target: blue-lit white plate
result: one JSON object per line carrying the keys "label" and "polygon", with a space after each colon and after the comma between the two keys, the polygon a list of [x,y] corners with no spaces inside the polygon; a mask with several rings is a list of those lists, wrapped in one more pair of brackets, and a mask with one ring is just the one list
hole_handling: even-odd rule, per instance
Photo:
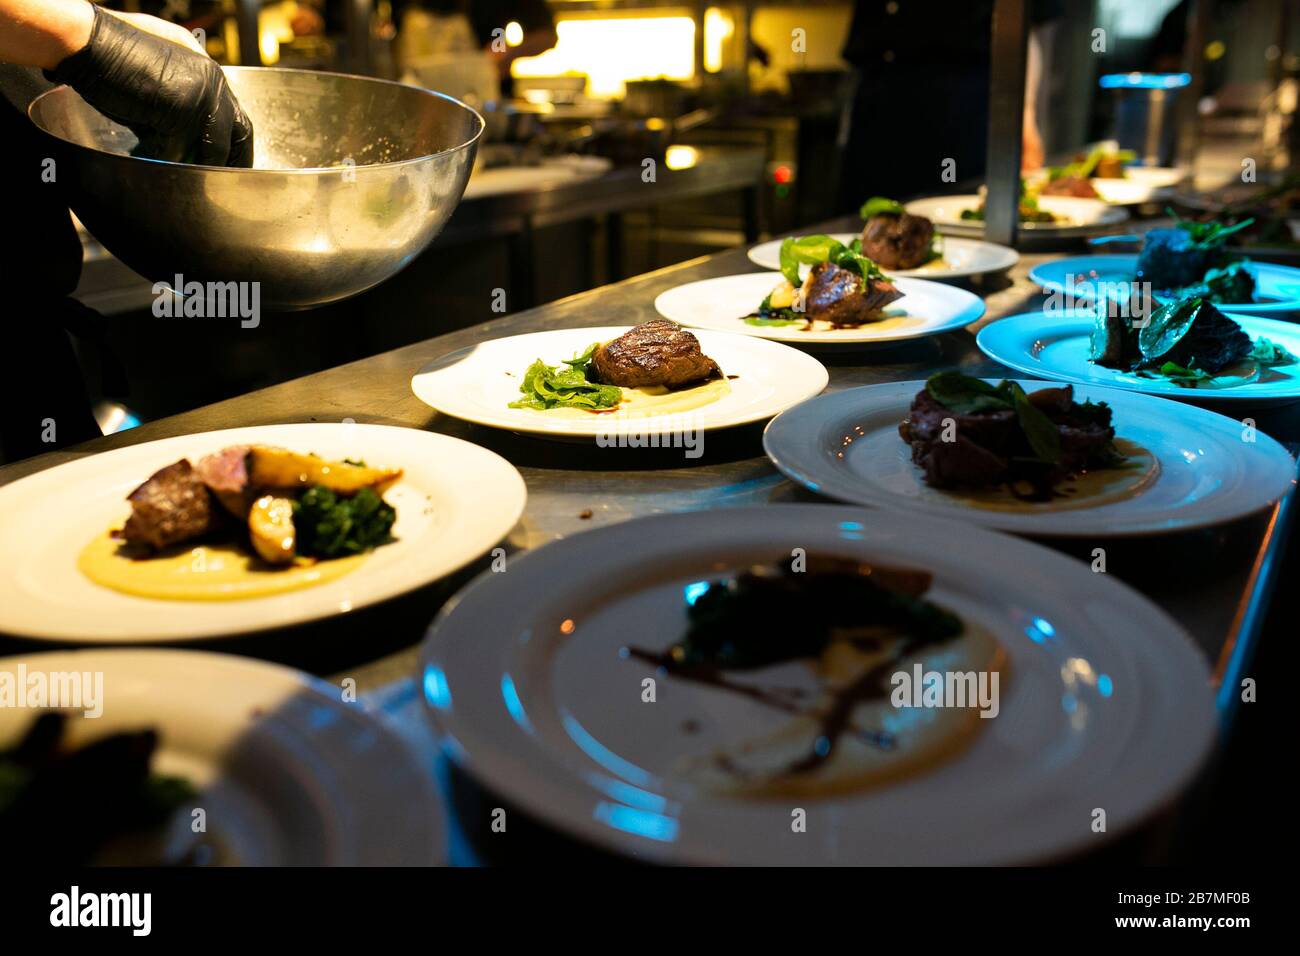
{"label": "blue-lit white plate", "polygon": [[[76,747],[122,731],[156,730],[159,740],[150,770],[183,777],[198,791],[198,798],[177,812],[162,830],[160,852],[168,862],[187,857],[206,865],[281,866],[427,866],[446,861],[445,813],[430,771],[420,765],[411,749],[383,720],[358,703],[344,702],[340,688],[290,668],[239,656],[186,650],[117,648],[55,652],[0,658],[0,676],[7,681],[73,674],[96,675],[100,715],[86,718],[87,706],[69,707],[68,740]],[[24,707],[0,706],[0,752],[25,735],[39,711]],[[206,833],[197,838],[191,826],[193,807],[205,810]]]}
{"label": "blue-lit white plate", "polygon": [[[1101,846],[1177,795],[1204,759],[1216,734],[1208,664],[1176,623],[1143,597],[1111,576],[1042,546],[959,522],[845,506],[806,504],[657,515],[580,533],[512,559],[508,572],[478,577],[435,621],[420,654],[425,702],[452,758],[487,786],[531,815],[573,836],[643,860],[670,863],[789,865],[848,864],[986,864],[1040,861]],[[680,763],[782,726],[781,714],[746,697],[678,679],[620,651],[629,645],[664,650],[685,632],[687,603],[701,582],[799,549],[933,572],[930,598],[993,635],[1010,656],[999,711],[964,750],[914,775],[832,796],[750,799],[717,795],[682,778]],[[785,664],[736,676],[784,687],[803,667]],[[1106,813],[1105,833],[1093,831],[1096,807]],[[646,679],[655,679],[655,701],[643,701]],[[806,812],[806,827],[799,833],[796,810]]]}
{"label": "blue-lit white plate", "polygon": [[[1091,309],[1064,309],[1018,314],[988,324],[976,336],[977,345],[985,354],[1009,368],[1039,378],[1084,385],[1100,385],[1198,403],[1264,406],[1300,401],[1300,363],[1264,369],[1258,379],[1231,388],[1185,388],[1168,379],[1146,377],[1097,365],[1089,361],[1090,336],[1094,313]],[[1253,340],[1264,336],[1300,356],[1300,324],[1235,314],[1233,318]]]}
{"label": "blue-lit white plate", "polygon": [[[1296,464],[1286,449],[1269,437],[1255,433],[1252,441],[1243,441],[1243,425],[1234,419],[1182,403],[1092,385],[1075,387],[1075,400],[1109,403],[1118,438],[1137,444],[1154,458],[1155,466],[1128,497],[1098,497],[1094,503],[1064,497],[1047,502],[1023,502],[1013,512],[980,507],[972,499],[928,487],[897,429],[925,382],[913,381],[864,386],[821,396],[786,411],[767,425],[763,447],[775,465],[793,480],[814,491],[846,502],[954,518],[1001,530],[1041,536],[1125,536],[1172,532],[1219,524],[1263,509],[1280,499],[1295,483]],[[1030,393],[1059,383],[1022,380],[1019,384]]]}
{"label": "blue-lit white plate", "polygon": [[[1014,249],[981,240],[939,236],[940,258],[913,269],[886,269],[888,275],[944,281],[967,278],[1008,269],[1019,261],[1019,253]],[[752,247],[748,252],[749,259],[764,269],[780,270],[780,248],[784,239],[776,239]],[[832,233],[832,237],[846,245],[859,236],[855,233]]]}
{"label": "blue-lit white plate", "polygon": [[779,271],[742,274],[695,281],[666,290],[655,299],[655,309],[663,316],[685,326],[728,332],[816,348],[842,346],[861,347],[892,343],[959,329],[980,319],[986,310],[982,299],[969,291],[946,284],[914,278],[899,278],[893,283],[904,296],[883,309],[883,319],[852,328],[831,328],[822,321],[809,330],[802,326],[756,326],[745,323],[745,317],[753,313],[769,293],[784,280]]}
{"label": "blue-lit white plate", "polygon": [[[1113,300],[1130,298],[1136,271],[1137,255],[1099,255],[1062,258],[1043,263],[1030,270],[1029,278],[1047,291],[1069,293],[1079,300],[1087,301],[1099,297]],[[1255,302],[1222,304],[1217,307],[1226,313],[1282,319],[1300,317],[1300,269],[1277,264],[1251,261],[1247,267],[1256,279]],[[1153,302],[1157,306],[1167,300],[1153,295]]]}

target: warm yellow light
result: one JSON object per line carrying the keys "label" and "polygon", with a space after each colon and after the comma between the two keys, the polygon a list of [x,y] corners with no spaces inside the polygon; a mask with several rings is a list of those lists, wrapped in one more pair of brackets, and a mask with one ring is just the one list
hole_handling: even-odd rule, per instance
{"label": "warm yellow light", "polygon": [[694,73],[694,20],[685,16],[664,16],[561,20],[556,25],[557,42],[554,48],[538,56],[517,59],[512,65],[512,74],[518,78],[585,73],[589,79],[586,92],[594,97],[611,98],[623,96],[628,80],[664,78],[676,80],[690,79]]}
{"label": "warm yellow light", "polygon": [[522,25],[515,21],[511,21],[506,25],[504,34],[507,45],[512,47],[519,46],[523,40],[523,30]]}
{"label": "warm yellow light", "polygon": [[722,69],[724,44],[734,35],[735,27],[733,19],[719,8],[709,8],[706,12],[704,22],[704,67],[709,72],[718,72]]}
{"label": "warm yellow light", "polygon": [[694,167],[698,161],[699,156],[698,152],[694,147],[686,145],[672,145],[666,150],[665,159],[665,164],[669,170],[678,170]]}
{"label": "warm yellow light", "polygon": [[1207,60],[1214,61],[1223,57],[1226,51],[1226,45],[1221,41],[1215,40],[1206,45],[1205,52],[1205,57]]}

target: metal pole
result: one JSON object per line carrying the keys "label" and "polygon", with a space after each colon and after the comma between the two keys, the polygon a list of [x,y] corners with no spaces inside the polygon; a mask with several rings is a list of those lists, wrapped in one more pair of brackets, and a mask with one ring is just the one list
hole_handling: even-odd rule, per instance
{"label": "metal pole", "polygon": [[1192,0],[1186,23],[1186,39],[1183,56],[1185,72],[1189,73],[1191,78],[1189,85],[1178,92],[1182,96],[1175,109],[1176,121],[1179,125],[1175,154],[1177,163],[1189,166],[1194,160],[1199,144],[1199,116],[1198,107],[1204,88],[1204,51],[1209,22],[1212,11],[1212,0]]}
{"label": "metal pole", "polygon": [[237,0],[236,17],[239,46],[239,64],[246,66],[262,66],[258,19],[262,0]]}
{"label": "metal pole", "polygon": [[988,139],[986,169],[985,234],[988,241],[1013,247],[1017,239],[1028,29],[1026,0],[995,0],[991,40]]}

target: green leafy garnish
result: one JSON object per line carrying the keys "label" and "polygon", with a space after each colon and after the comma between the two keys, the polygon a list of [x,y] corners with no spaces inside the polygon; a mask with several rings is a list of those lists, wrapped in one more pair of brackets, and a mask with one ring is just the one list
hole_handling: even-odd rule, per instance
{"label": "green leafy garnish", "polygon": [[935,373],[927,380],[926,391],[941,405],[959,414],[967,414],[990,411],[1015,411],[1019,425],[1037,460],[1049,464],[1059,461],[1061,454],[1059,429],[1046,414],[1030,402],[1028,396],[1018,384],[1005,379],[996,386],[982,380],[954,371]]}
{"label": "green leafy garnish", "polygon": [[1213,248],[1222,245],[1227,237],[1253,224],[1253,217],[1243,220],[1231,226],[1224,226],[1220,221],[1200,222],[1181,219],[1172,209],[1167,208],[1166,212],[1175,220],[1176,227],[1188,233],[1196,244],[1204,248]]}
{"label": "green leafy garnish", "polygon": [[1300,360],[1297,356],[1284,347],[1265,337],[1261,337],[1254,342],[1248,357],[1263,366],[1271,366],[1291,364]]}
{"label": "green leafy garnish", "polygon": [[397,513],[373,489],[363,488],[351,497],[341,496],[323,486],[315,485],[303,492],[293,503],[293,519],[299,554],[326,559],[361,553],[389,541]]}
{"label": "green leafy garnish", "polygon": [[878,215],[894,215],[901,216],[905,211],[903,205],[895,200],[877,196],[869,199],[861,206],[859,215],[862,219],[866,220]]}
{"label": "green leafy garnish", "polygon": [[563,362],[564,368],[548,366],[540,359],[533,362],[526,371],[520,387],[523,398],[509,404],[510,408],[529,408],[539,410],[567,407],[593,410],[616,407],[622,402],[622,391],[619,387],[590,382],[587,376],[592,357],[601,343],[594,343],[582,353]]}
{"label": "green leafy garnish", "polygon": [[856,273],[865,280],[889,280],[872,259],[861,254],[861,241],[855,238],[848,246],[828,235],[819,234],[796,238],[788,238],[781,244],[780,255],[781,273],[795,287],[801,285],[800,266],[827,262]]}

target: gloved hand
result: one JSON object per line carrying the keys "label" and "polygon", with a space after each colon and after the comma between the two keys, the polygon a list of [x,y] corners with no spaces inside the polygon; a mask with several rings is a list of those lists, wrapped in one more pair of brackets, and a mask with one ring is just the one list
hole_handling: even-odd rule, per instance
{"label": "gloved hand", "polygon": [[91,106],[135,132],[140,140],[137,154],[157,159],[217,166],[251,167],[253,159],[254,129],[230,90],[219,66],[211,58],[139,29],[96,7],[89,41],[85,47],[64,59],[48,76],[75,89]]}

